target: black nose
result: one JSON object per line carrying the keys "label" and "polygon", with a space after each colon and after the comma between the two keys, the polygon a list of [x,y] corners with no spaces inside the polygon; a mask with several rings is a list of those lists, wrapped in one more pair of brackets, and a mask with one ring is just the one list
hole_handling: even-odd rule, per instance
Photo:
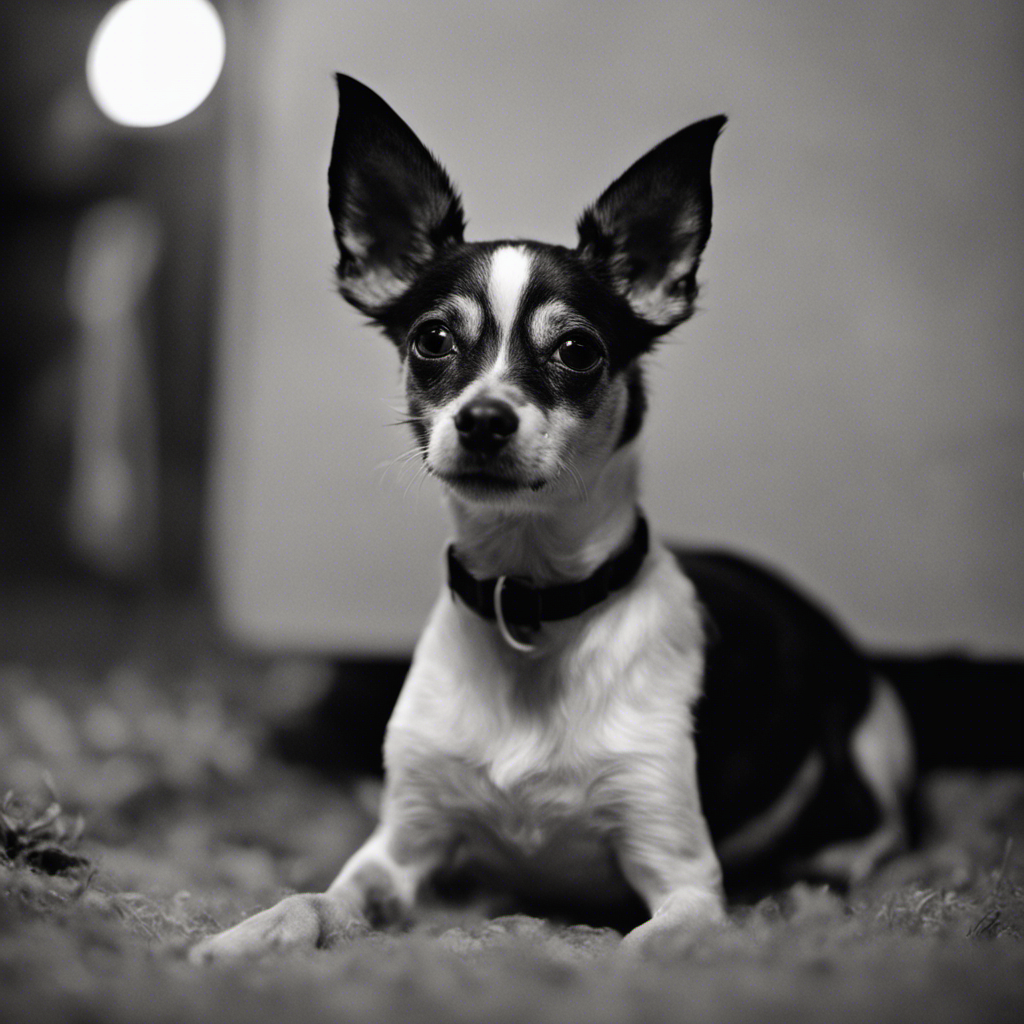
{"label": "black nose", "polygon": [[477,454],[488,455],[496,453],[517,430],[519,422],[516,412],[507,402],[494,398],[481,397],[470,401],[459,410],[454,419],[461,444],[468,450]]}

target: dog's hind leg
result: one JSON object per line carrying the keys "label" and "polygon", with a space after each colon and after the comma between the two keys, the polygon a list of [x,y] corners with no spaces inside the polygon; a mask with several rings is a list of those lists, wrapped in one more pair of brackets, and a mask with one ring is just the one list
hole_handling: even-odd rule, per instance
{"label": "dog's hind leg", "polygon": [[885,861],[905,849],[908,843],[906,804],[912,788],[915,769],[915,755],[911,728],[905,712],[892,686],[885,679],[876,679],[869,708],[851,736],[850,751],[855,768],[877,803],[881,818],[879,826],[867,836],[826,846],[806,862],[808,873],[852,885],[865,880]]}

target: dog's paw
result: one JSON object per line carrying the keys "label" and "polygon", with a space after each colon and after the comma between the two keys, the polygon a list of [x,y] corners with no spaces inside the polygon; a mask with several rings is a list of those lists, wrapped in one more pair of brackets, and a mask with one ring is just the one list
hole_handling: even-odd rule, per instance
{"label": "dog's paw", "polygon": [[293,952],[307,952],[327,947],[337,940],[368,929],[363,916],[335,898],[317,894],[301,894],[287,897],[272,907],[250,917],[233,927],[199,942],[189,952],[189,960],[195,964],[227,963],[253,959],[266,955]]}
{"label": "dog's paw", "polygon": [[684,955],[696,945],[728,924],[721,899],[716,893],[690,888],[672,894],[650,920],[628,932],[619,945],[617,953],[622,960],[631,961],[672,959]]}

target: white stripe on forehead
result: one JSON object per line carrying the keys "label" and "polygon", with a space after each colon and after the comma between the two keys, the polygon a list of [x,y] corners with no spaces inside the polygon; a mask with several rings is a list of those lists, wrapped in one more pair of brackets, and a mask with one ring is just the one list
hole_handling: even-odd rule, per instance
{"label": "white stripe on forehead", "polygon": [[531,258],[525,250],[517,246],[503,246],[494,252],[491,259],[488,283],[488,296],[499,331],[499,337],[503,342],[508,338],[522,295],[530,275]]}

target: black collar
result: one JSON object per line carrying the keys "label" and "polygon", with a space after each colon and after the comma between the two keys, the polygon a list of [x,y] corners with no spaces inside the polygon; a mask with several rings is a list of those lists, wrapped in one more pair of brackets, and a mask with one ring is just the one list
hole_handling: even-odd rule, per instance
{"label": "black collar", "polygon": [[635,530],[628,545],[601,565],[591,576],[579,582],[539,587],[512,577],[477,579],[459,561],[451,544],[447,549],[448,580],[451,590],[479,615],[490,620],[496,620],[495,596],[500,587],[501,618],[508,624],[539,629],[542,622],[566,619],[579,615],[630,583],[639,571],[649,549],[649,530],[643,514],[638,510]]}

